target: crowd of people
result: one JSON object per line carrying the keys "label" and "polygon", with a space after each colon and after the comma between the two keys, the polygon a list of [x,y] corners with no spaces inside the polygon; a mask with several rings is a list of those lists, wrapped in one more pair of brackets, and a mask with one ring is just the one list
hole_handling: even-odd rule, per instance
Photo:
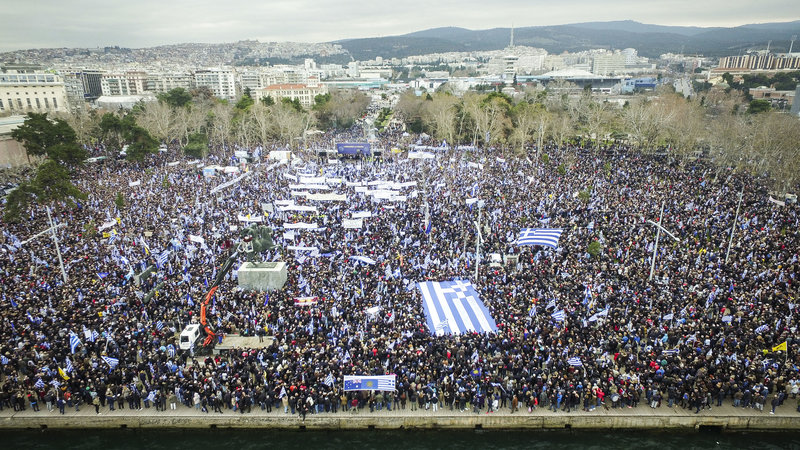
{"label": "crowd of people", "polygon": [[[710,166],[701,160],[675,160],[618,147],[598,152],[575,146],[520,155],[495,149],[437,152],[434,159],[408,159],[406,154],[385,153],[383,159],[328,161],[300,151],[286,165],[267,160],[266,151],[246,165],[232,158],[232,149],[217,149],[204,161],[190,161],[170,150],[138,164],[112,158],[80,168],[75,182],[89,197],[73,206],[54,204],[53,219],[67,278],[64,282],[51,235],[37,235],[50,226],[45,209],[34,206],[21,224],[4,224],[1,248],[0,409],[66,411],[87,407],[95,410],[196,408],[206,413],[265,411],[292,414],[409,409],[483,412],[592,411],[597,408],[678,407],[698,412],[728,403],[760,413],[796,399],[800,382],[796,340],[800,217],[797,205],[773,202],[762,180]],[[199,347],[180,351],[176,337],[185,326],[196,321],[209,284],[238,242],[239,231],[258,218],[271,227],[277,248],[261,257],[288,263],[288,281],[282,289],[266,293],[238,289],[235,271],[226,274],[207,311],[208,322],[220,333],[266,337],[265,347],[241,348],[216,356]],[[497,332],[437,335],[427,324],[417,282],[470,279],[497,325]],[[343,391],[343,376],[396,374],[396,391]],[[558,248],[515,244],[521,228],[562,228]],[[301,194],[303,176],[334,179],[324,192],[345,195],[347,201],[311,201]],[[203,165],[235,165],[252,174],[219,190],[213,189],[239,175],[204,176]],[[404,182],[391,199],[375,199],[362,187]],[[342,228],[354,212],[370,212],[360,229]],[[674,238],[661,233],[651,280],[656,227],[663,205],[662,225]],[[475,277],[476,222],[480,216],[482,258]],[[490,264],[489,254],[510,255],[509,264]],[[284,210],[288,200],[313,210]],[[285,225],[300,222],[316,225],[297,229]],[[152,277],[138,276],[155,265]],[[300,296],[314,301],[295,306]],[[563,309],[563,321],[552,316]]]}

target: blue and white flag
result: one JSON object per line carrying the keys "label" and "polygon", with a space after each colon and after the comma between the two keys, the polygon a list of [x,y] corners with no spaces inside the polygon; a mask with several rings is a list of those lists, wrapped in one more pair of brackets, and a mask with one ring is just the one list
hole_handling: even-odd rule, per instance
{"label": "blue and white flag", "polygon": [[387,391],[395,391],[396,375],[376,375],[370,376],[366,375],[364,376],[344,376],[344,391],[372,390]]}
{"label": "blue and white flag", "polygon": [[482,333],[496,331],[497,327],[488,310],[480,299],[474,287],[469,281],[461,280],[439,282],[427,282],[417,283],[423,298],[423,307],[426,317],[429,330],[437,335],[445,335],[445,329],[454,334],[461,334],[474,331]]}
{"label": "blue and white flag", "polygon": [[674,314],[672,313],[668,314],[667,314],[663,316],[662,315],[662,320],[672,320],[674,318]]}
{"label": "blue and white flag", "polygon": [[11,361],[4,355],[0,355],[0,362],[2,365],[6,365]]}
{"label": "blue and white flag", "polygon": [[769,329],[768,325],[763,325],[755,329],[755,331],[758,335],[759,334],[763,333],[769,330]]}
{"label": "blue and white flag", "polygon": [[167,263],[169,254],[169,250],[165,250],[159,255],[157,260],[159,267],[163,266]]}
{"label": "blue and white flag", "polygon": [[573,357],[568,359],[568,364],[571,366],[583,366],[583,364],[580,358],[578,357]]}
{"label": "blue and white flag", "polygon": [[676,355],[680,352],[679,351],[678,349],[666,349],[661,352],[664,354],[669,355],[671,356]]}
{"label": "blue and white flag", "polygon": [[555,312],[551,314],[552,319],[558,321],[564,321],[566,317],[566,313],[563,309]]}
{"label": "blue and white flag", "polygon": [[555,299],[551,299],[546,306],[545,309],[555,308],[557,305],[556,306],[556,301]]}
{"label": "blue and white flag", "polygon": [[39,389],[44,389],[46,386],[44,382],[43,382],[41,378],[39,378],[33,386]]}
{"label": "blue and white flag", "polygon": [[157,331],[161,331],[164,327],[164,326],[163,322],[159,320],[156,324],[156,329]]}
{"label": "blue and white flag", "polygon": [[548,246],[554,248],[558,247],[558,241],[564,229],[536,228],[525,228],[520,231],[519,237],[517,241],[517,245],[539,245]]}
{"label": "blue and white flag", "polygon": [[174,346],[175,345],[169,344],[167,347],[167,354],[170,359],[175,358],[176,354],[176,350]]}
{"label": "blue and white flag", "polygon": [[57,388],[62,384],[56,379],[54,379],[49,382],[49,384],[50,384]]}
{"label": "blue and white flag", "polygon": [[81,343],[78,336],[74,333],[70,333],[70,341],[71,353],[73,353],[74,354],[76,349]]}
{"label": "blue and white flag", "polygon": [[66,363],[65,372],[70,373],[74,370],[73,364],[69,358],[66,358]]}
{"label": "blue and white flag", "polygon": [[333,373],[329,373],[325,379],[324,384],[325,384],[331,387],[335,384],[335,380],[332,374]]}
{"label": "blue and white flag", "polygon": [[102,356],[102,359],[109,365],[111,369],[113,369],[119,364],[119,360],[116,358],[114,358],[106,356]]}

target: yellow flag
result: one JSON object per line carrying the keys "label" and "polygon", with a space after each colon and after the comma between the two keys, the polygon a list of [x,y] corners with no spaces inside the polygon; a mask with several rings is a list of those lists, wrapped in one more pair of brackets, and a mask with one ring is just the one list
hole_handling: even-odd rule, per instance
{"label": "yellow flag", "polygon": [[70,378],[63,370],[63,369],[59,367],[58,370],[59,375],[65,380],[69,380]]}
{"label": "yellow flag", "polygon": [[787,341],[784,342],[772,348],[772,351],[788,351],[787,348]]}

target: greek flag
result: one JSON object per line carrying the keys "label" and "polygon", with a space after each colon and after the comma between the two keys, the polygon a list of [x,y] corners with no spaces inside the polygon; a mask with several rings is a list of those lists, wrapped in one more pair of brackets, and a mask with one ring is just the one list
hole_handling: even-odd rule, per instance
{"label": "greek flag", "polygon": [[558,321],[564,321],[566,317],[566,314],[564,310],[560,310],[551,314],[552,319]]}
{"label": "greek flag", "polygon": [[49,384],[53,385],[54,387],[58,388],[61,384],[57,379],[53,379]]}
{"label": "greek flag", "polygon": [[676,355],[680,352],[679,351],[678,349],[671,349],[667,350],[663,350],[663,352],[661,353],[672,356],[672,355]]}
{"label": "greek flag", "polygon": [[324,384],[325,384],[332,387],[335,383],[335,380],[332,374],[333,373],[329,373],[325,379]]}
{"label": "greek flag", "polygon": [[763,325],[757,328],[756,328],[755,332],[758,334],[760,334],[769,330],[769,329],[768,325]]}
{"label": "greek flag", "polygon": [[170,343],[167,347],[167,353],[169,358],[174,358],[176,355],[176,351],[175,347],[171,344]]}
{"label": "greek flag", "polygon": [[529,310],[529,315],[530,317],[534,317],[536,314],[536,309],[535,304],[533,307],[532,305],[530,309]]}
{"label": "greek flag", "polygon": [[161,331],[164,327],[164,326],[163,322],[159,320],[156,324],[156,329],[157,331]]}
{"label": "greek flag", "polygon": [[70,359],[68,358],[66,358],[66,365],[65,370],[67,373],[71,373],[74,369],[73,365]]}
{"label": "greek flag", "polygon": [[94,342],[96,341],[99,336],[99,334],[96,330],[92,330],[91,335],[91,341]]}
{"label": "greek flag", "polygon": [[536,228],[525,228],[520,231],[520,234],[516,244],[520,245],[539,245],[548,246],[554,248],[558,247],[558,241],[564,229]]}
{"label": "greek flag", "polygon": [[672,320],[674,316],[674,314],[672,313],[668,314],[667,314],[662,317],[662,320]]}
{"label": "greek flag", "polygon": [[117,237],[117,235],[116,233],[112,233],[108,239],[107,244],[108,245],[109,245],[113,244]]}
{"label": "greek flag", "polygon": [[39,378],[33,386],[39,389],[44,389],[46,386],[44,382],[43,382],[41,378]]}
{"label": "greek flag", "polygon": [[157,260],[159,267],[160,267],[166,264],[168,260],[169,252],[170,251],[166,250],[159,255]]}
{"label": "greek flag", "polygon": [[6,356],[2,355],[0,355],[0,363],[3,365],[7,365],[10,361]]}
{"label": "greek flag", "polygon": [[568,359],[568,364],[571,366],[583,366],[581,359],[578,357],[573,357]]}
{"label": "greek flag", "polygon": [[437,335],[444,335],[444,327],[454,334],[461,334],[474,331],[479,332],[497,331],[496,323],[485,306],[481,301],[474,287],[469,281],[461,280],[440,282],[422,282],[417,285],[421,292],[423,299],[423,308],[426,316],[428,328]]}
{"label": "greek flag", "polygon": [[545,309],[555,308],[557,305],[556,306],[556,301],[555,299],[551,299],[548,303]]}
{"label": "greek flag", "polygon": [[396,375],[376,375],[372,376],[344,376],[344,390],[347,391],[368,390],[395,391],[395,381]]}
{"label": "greek flag", "polygon": [[81,344],[81,342],[78,337],[75,333],[71,333],[70,336],[70,341],[71,353],[75,353],[76,348]]}
{"label": "greek flag", "polygon": [[109,365],[111,369],[113,369],[118,365],[119,361],[117,358],[107,357],[109,356],[102,356],[102,359]]}

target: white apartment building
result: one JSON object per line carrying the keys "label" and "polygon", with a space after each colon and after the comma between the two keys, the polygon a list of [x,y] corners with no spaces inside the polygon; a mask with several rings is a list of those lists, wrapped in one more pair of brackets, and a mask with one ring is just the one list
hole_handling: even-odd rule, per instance
{"label": "white apartment building", "polygon": [[177,72],[173,73],[147,73],[146,90],[155,93],[163,93],[178,88],[182,88],[188,91],[194,87],[194,77],[189,73],[181,73]]}
{"label": "white apartment building", "polygon": [[110,73],[102,74],[101,79],[101,91],[103,96],[118,96],[139,95],[146,91],[147,80],[148,74],[143,71],[129,71],[122,73]]}
{"label": "white apartment building", "polygon": [[200,70],[196,71],[194,75],[196,87],[208,87],[215,96],[222,99],[236,100],[236,79],[233,69],[227,68],[209,68],[211,69]]}
{"label": "white apartment building", "polygon": [[17,73],[12,70],[7,73],[0,73],[0,113],[24,114],[28,112],[64,112],[68,110],[65,86],[62,77],[51,73]]}
{"label": "white apartment building", "polygon": [[305,107],[309,107],[313,106],[315,96],[321,94],[327,93],[327,88],[323,85],[291,84],[275,84],[253,91],[253,98],[256,100],[269,96],[276,102],[283,98],[298,99],[301,105]]}

